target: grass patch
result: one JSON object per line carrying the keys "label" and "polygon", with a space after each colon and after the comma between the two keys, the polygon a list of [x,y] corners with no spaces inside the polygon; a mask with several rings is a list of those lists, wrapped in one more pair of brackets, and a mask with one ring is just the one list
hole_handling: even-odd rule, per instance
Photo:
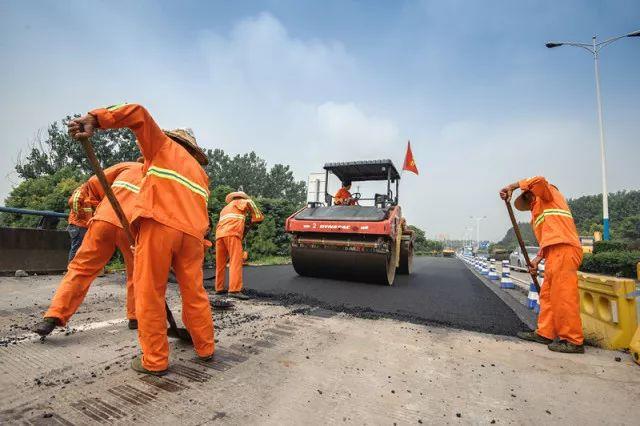
{"label": "grass patch", "polygon": [[247,265],[254,266],[261,266],[278,265],[291,264],[291,260],[290,256],[267,256],[257,259],[248,261]]}

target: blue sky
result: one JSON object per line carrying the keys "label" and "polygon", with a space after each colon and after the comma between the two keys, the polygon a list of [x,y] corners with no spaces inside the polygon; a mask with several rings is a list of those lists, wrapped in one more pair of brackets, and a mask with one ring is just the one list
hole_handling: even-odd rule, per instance
{"label": "blue sky", "polygon": [[[400,195],[405,215],[432,236],[443,234],[460,239],[472,215],[487,215],[481,229],[483,238],[500,239],[509,223],[496,191],[504,184],[533,174],[544,174],[570,197],[600,192],[599,156],[592,57],[577,48],[546,49],[543,44],[550,39],[589,41],[594,33],[605,38],[640,29],[640,3],[636,1],[399,1],[395,2],[303,1],[233,2],[68,1],[16,2],[0,1],[0,89],[3,96],[0,113],[4,139],[0,164],[0,198],[19,180],[12,172],[13,162],[47,124],[68,114],[124,101],[145,104],[163,127],[192,126],[201,144],[239,154],[253,149],[270,162],[291,164],[300,180],[320,169],[324,162],[388,157],[401,164],[407,138],[411,141],[421,176],[405,175]],[[639,189],[640,79],[636,78],[640,60],[640,38],[621,40],[603,51],[601,65],[610,190]]]}

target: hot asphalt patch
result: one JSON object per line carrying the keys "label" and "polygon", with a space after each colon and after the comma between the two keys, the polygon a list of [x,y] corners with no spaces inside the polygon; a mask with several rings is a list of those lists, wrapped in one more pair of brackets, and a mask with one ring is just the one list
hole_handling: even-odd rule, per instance
{"label": "hot asphalt patch", "polygon": [[248,293],[259,296],[272,298],[286,304],[302,303],[369,318],[382,317],[396,318],[417,323],[435,324],[488,333],[513,336],[518,331],[528,329],[509,307],[492,292],[457,259],[420,257],[414,260],[414,273],[409,276],[398,275],[393,286],[333,280],[298,276],[290,265],[263,267],[249,267],[244,269],[244,286]]}

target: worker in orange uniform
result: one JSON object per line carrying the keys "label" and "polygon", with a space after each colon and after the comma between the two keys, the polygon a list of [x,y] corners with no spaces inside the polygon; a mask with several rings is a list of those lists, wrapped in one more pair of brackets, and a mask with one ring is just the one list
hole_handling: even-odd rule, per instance
{"label": "worker in orange uniform", "polygon": [[248,296],[242,293],[243,283],[242,273],[243,257],[243,250],[242,241],[245,231],[246,214],[251,213],[251,223],[258,223],[263,221],[264,217],[262,213],[253,201],[242,191],[228,193],[225,199],[227,205],[221,210],[216,230],[216,278],[215,291],[218,296],[226,293],[224,286],[226,265],[229,261],[229,281],[228,296],[240,299],[248,299]]}
{"label": "worker in orange uniform", "polygon": [[[122,252],[126,268],[126,307],[129,329],[137,329],[133,283],[133,254],[123,229],[96,176],[92,176],[81,188],[87,199],[101,200],[91,220],[83,243],[78,252],[69,265],[68,270],[61,282],[45,315],[43,321],[37,324],[34,331],[42,336],[50,334],[56,326],[64,326],[82,303],[93,281],[111,258],[117,248]],[[105,169],[105,175],[126,215],[130,217],[143,175],[142,171],[143,165],[139,162],[124,162]]]}
{"label": "worker in orange uniform", "polygon": [[545,259],[545,277],[540,294],[540,310],[536,331],[518,333],[519,338],[545,344],[553,351],[568,353],[584,353],[584,339],[580,314],[577,271],[582,261],[582,251],[577,230],[571,212],[565,199],[556,186],[549,184],[544,177],[536,176],[507,186],[500,191],[501,198],[510,202],[513,191],[518,188],[523,192],[514,203],[518,210],[532,212],[532,226],[540,247],[539,253],[532,261],[530,272],[535,274],[541,260]]}
{"label": "worker in orange uniform", "polygon": [[353,199],[350,190],[352,185],[351,181],[343,181],[342,186],[336,193],[334,197],[334,205],[356,205],[358,200]]}
{"label": "worker in orange uniform", "polygon": [[67,201],[70,208],[68,219],[68,225],[67,230],[70,236],[70,248],[68,258],[69,264],[75,256],[82,243],[84,237],[87,231],[89,221],[93,215],[93,211],[97,204],[92,202],[86,194],[85,184],[75,189]]}
{"label": "worker in orange uniform", "polygon": [[207,156],[198,146],[190,129],[162,131],[145,108],[135,104],[123,104],[94,110],[88,114],[69,123],[69,131],[75,139],[90,137],[96,129],[130,128],[134,133],[144,159],[144,177],[132,212],[132,224],[137,232],[134,261],[134,281],[135,305],[139,328],[138,335],[143,355],[132,359],[131,367],[138,372],[155,375],[164,375],[168,372],[169,356],[165,302],[166,285],[170,267],[174,268],[182,299],[182,319],[193,340],[194,348],[199,358],[204,361],[212,360],[214,350],[214,331],[210,303],[203,285],[203,265],[206,243],[204,238],[209,226],[207,206],[209,194],[207,176],[201,165],[207,165]]}

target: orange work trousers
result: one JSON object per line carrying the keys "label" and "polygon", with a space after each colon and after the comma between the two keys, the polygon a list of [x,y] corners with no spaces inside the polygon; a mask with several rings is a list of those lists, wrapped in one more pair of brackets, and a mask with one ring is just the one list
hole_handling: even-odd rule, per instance
{"label": "orange work trousers", "polygon": [[583,344],[584,339],[580,312],[577,271],[582,261],[582,249],[566,244],[557,244],[544,248],[545,268],[543,284],[540,293],[540,312],[538,318],[537,334],[550,339],[558,338],[577,345]]}
{"label": "orange work trousers", "polygon": [[165,295],[170,267],[173,267],[179,286],[182,302],[182,319],[192,338],[196,353],[200,356],[208,356],[214,353],[214,327],[209,299],[203,285],[203,276],[204,248],[203,242],[192,236],[148,218],[142,218],[135,223],[138,227],[137,241],[135,249],[134,288],[136,299],[136,309],[138,320],[138,338],[143,353],[142,364],[147,370],[158,371],[167,369],[169,361],[169,348],[167,336],[167,325],[165,303]]}
{"label": "orange work trousers", "polygon": [[216,239],[216,279],[215,290],[220,291],[224,290],[225,275],[227,262],[229,262],[229,286],[228,291],[233,292],[238,292],[242,290],[243,286],[242,268],[243,264],[243,250],[241,238],[234,236],[227,236]]}
{"label": "orange work trousers", "polygon": [[78,308],[84,299],[92,283],[96,277],[109,261],[117,248],[122,252],[126,268],[126,303],[127,319],[136,319],[135,304],[133,286],[133,255],[126,235],[122,229],[106,221],[95,220],[90,223],[83,241],[75,256],[69,264],[68,269],[54,296],[51,304],[44,316],[57,318],[61,325],[65,325]]}

